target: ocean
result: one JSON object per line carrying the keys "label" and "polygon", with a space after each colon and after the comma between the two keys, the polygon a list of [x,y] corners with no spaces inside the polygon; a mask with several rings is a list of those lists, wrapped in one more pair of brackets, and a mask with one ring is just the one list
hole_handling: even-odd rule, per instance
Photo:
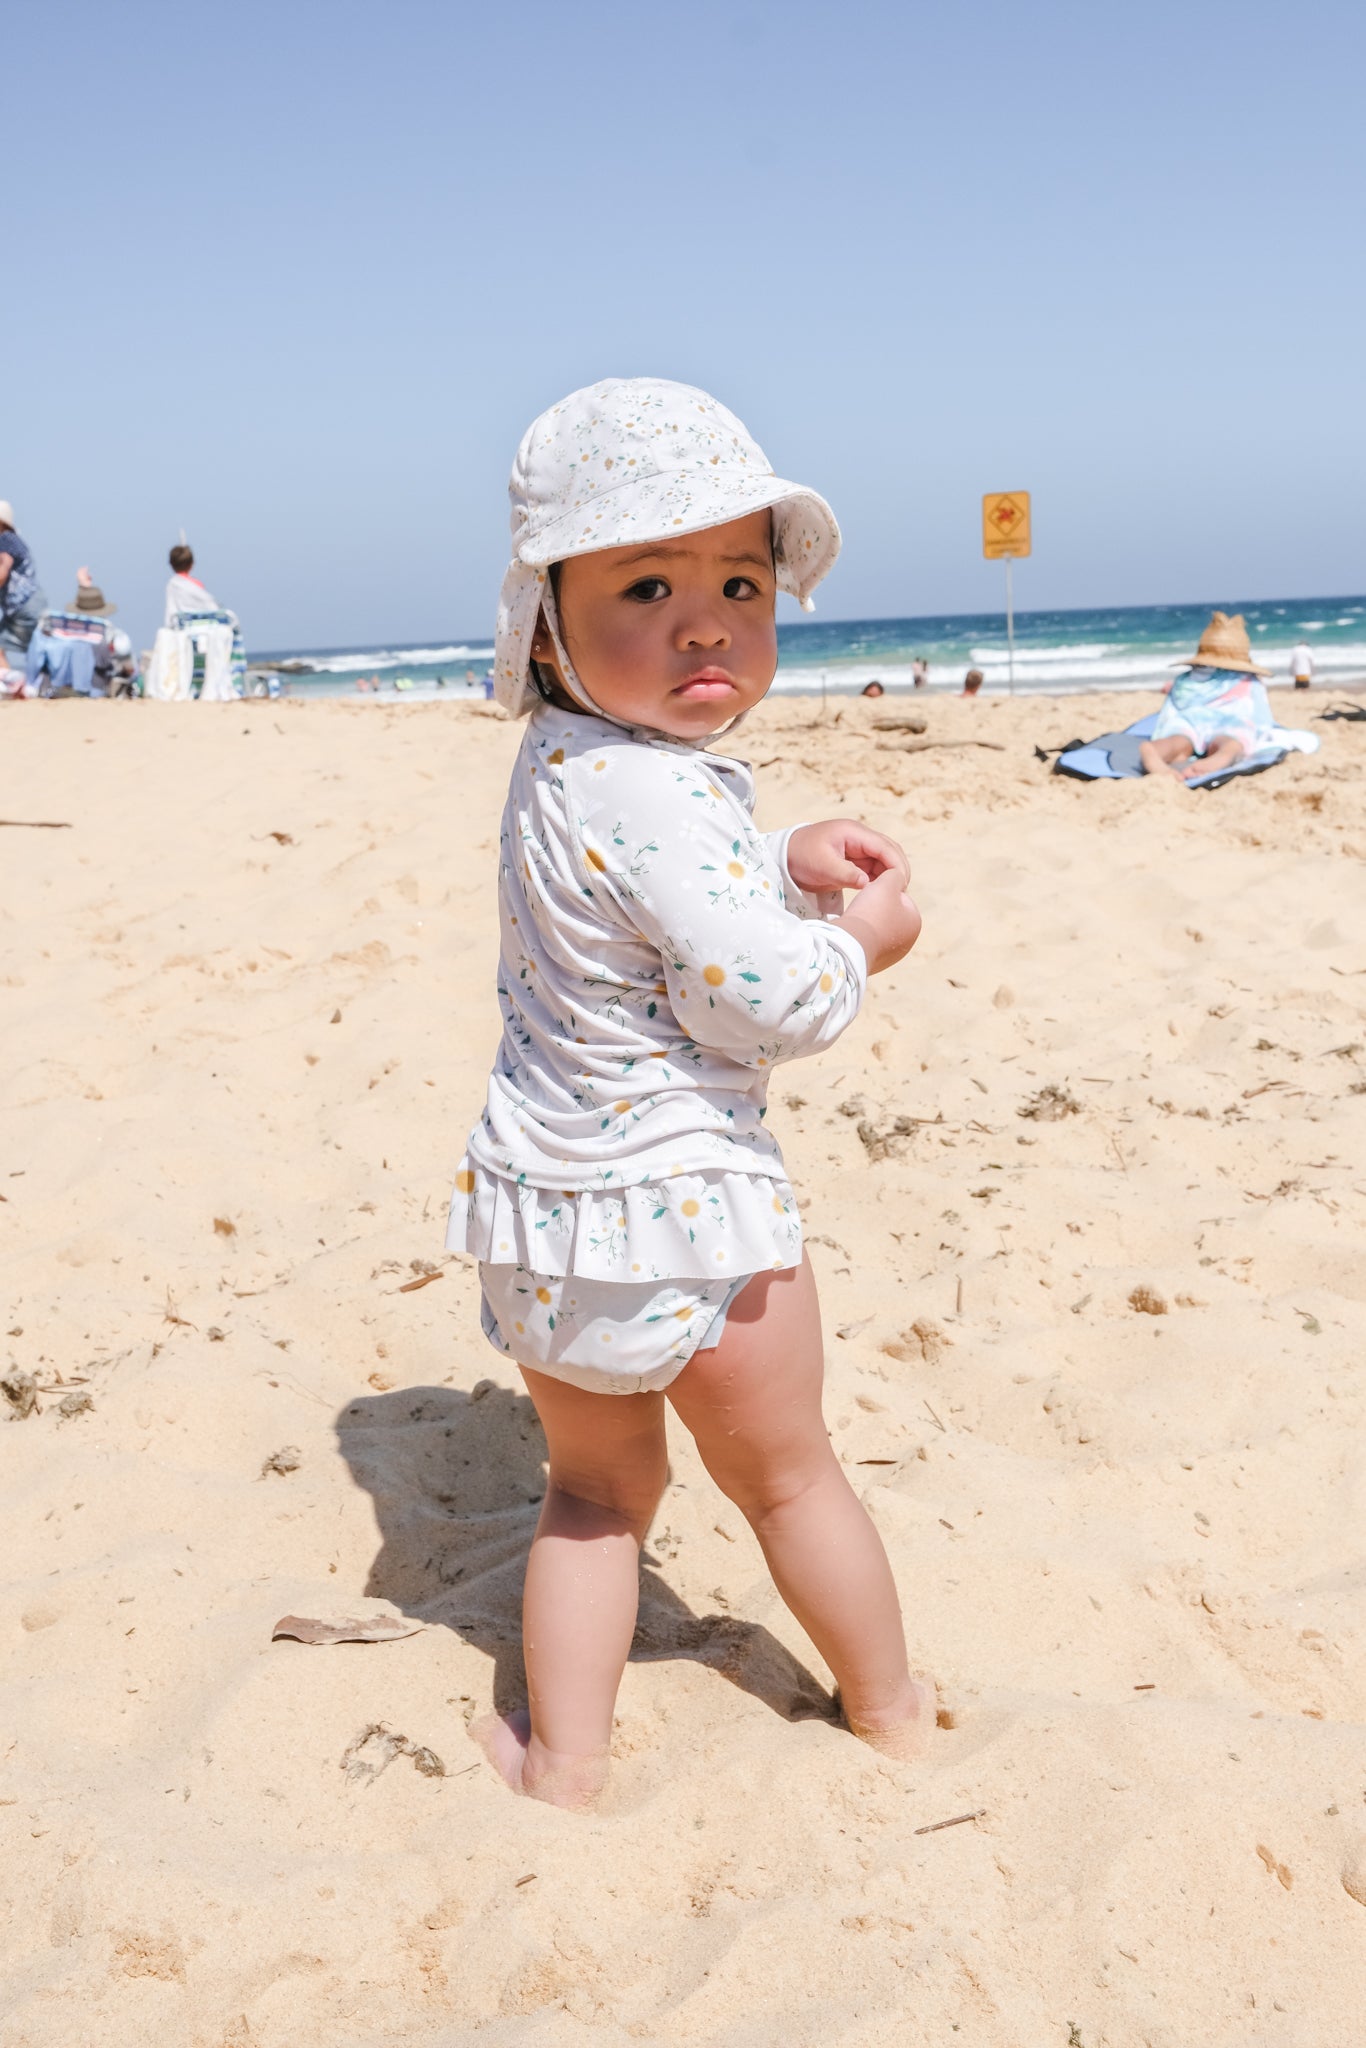
{"label": "ocean", "polygon": [[[1220,600],[1203,604],[1020,612],[1015,617],[1015,688],[1018,693],[1067,694],[1096,689],[1148,690],[1171,677],[1173,664],[1192,653],[1214,607],[1245,615],[1255,658],[1279,681],[1289,681],[1289,653],[1301,638],[1312,648],[1319,685],[1366,679],[1366,596],[1252,602]],[[802,620],[778,626],[780,663],[775,690],[786,693],[853,693],[875,678],[889,690],[912,687],[911,661],[928,660],[930,688],[959,690],[968,667],[981,668],[988,693],[1010,687],[1004,613],[840,621]],[[292,697],[356,695],[359,683],[378,683],[373,695],[383,700],[483,694],[482,680],[492,660],[492,639],[473,637],[440,645],[334,649],[253,655],[253,663],[283,665],[282,684]]]}

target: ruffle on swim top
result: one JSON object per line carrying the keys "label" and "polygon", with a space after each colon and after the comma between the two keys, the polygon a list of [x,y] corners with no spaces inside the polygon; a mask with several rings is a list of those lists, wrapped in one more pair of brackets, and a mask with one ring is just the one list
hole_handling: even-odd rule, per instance
{"label": "ruffle on swim top", "polygon": [[537,1274],[635,1282],[650,1279],[713,1279],[799,1265],[802,1254],[801,1222],[795,1195],[786,1180],[723,1172],[683,1175],[608,1191],[573,1192],[535,1188],[484,1171],[465,1160],[457,1174],[446,1240],[447,1250],[466,1252],[489,1264],[516,1263]]}

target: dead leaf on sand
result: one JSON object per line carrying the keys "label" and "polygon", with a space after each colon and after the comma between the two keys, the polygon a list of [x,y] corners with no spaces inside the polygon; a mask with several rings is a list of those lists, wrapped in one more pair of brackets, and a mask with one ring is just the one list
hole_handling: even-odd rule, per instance
{"label": "dead leaf on sand", "polygon": [[11,1407],[11,1419],[24,1419],[38,1409],[38,1388],[35,1376],[13,1367],[0,1379],[0,1390]]}
{"label": "dead leaf on sand", "polygon": [[332,1620],[291,1615],[284,1616],[273,1626],[272,1640],[291,1639],[308,1645],[329,1646],[341,1643],[373,1643],[400,1639],[421,1631],[427,1626],[424,1622],[389,1612],[380,1612],[369,1615]]}
{"label": "dead leaf on sand", "polygon": [[1137,1312],[1155,1316],[1168,1314],[1168,1303],[1158,1291],[1141,1282],[1130,1293],[1128,1297],[1129,1305]]}
{"label": "dead leaf on sand", "polygon": [[263,1463],[260,1476],[264,1478],[269,1475],[286,1476],[299,1469],[303,1461],[300,1450],[294,1446],[285,1446],[267,1458]]}
{"label": "dead leaf on sand", "polygon": [[214,1217],[213,1222],[214,1233],[227,1237],[236,1236],[236,1224],[226,1217]]}
{"label": "dead leaf on sand", "polygon": [[1070,1115],[1080,1113],[1082,1105],[1065,1087],[1054,1084],[1047,1084],[1018,1107],[1016,1114],[1022,1119],[1048,1121],[1060,1120]]}
{"label": "dead leaf on sand", "polygon": [[349,1782],[355,1784],[373,1784],[399,1755],[410,1757],[419,1773],[432,1777],[445,1777],[445,1763],[430,1748],[413,1744],[405,1735],[390,1730],[385,1724],[377,1723],[365,1727],[344,1752],[340,1765]]}

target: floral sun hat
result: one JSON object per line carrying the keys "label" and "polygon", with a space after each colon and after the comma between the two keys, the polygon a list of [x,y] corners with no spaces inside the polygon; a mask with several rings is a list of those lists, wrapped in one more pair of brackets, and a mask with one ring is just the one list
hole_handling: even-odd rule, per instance
{"label": "floral sun hat", "polygon": [[[541,609],[559,644],[558,624],[548,576],[549,565],[575,555],[680,537],[771,507],[777,585],[811,610],[810,592],[831,568],[840,548],[840,532],[830,507],[815,492],[777,477],[762,451],[737,418],[703,391],[667,379],[610,379],[577,391],[543,413],[522,437],[509,482],[513,552],[500,594],[495,651],[495,694],[506,711],[520,717],[540,700],[530,668],[530,645]],[[597,709],[574,677],[587,708]]]}

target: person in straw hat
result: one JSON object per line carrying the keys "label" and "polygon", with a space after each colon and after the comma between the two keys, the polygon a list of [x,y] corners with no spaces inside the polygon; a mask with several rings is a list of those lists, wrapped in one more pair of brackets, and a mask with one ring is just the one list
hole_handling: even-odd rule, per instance
{"label": "person in straw hat", "polygon": [[1175,678],[1148,740],[1141,743],[1140,758],[1144,772],[1187,781],[1228,768],[1276,742],[1276,729],[1262,678],[1271,673],[1253,662],[1244,617],[1215,611],[1206,627],[1193,657],[1175,665],[1185,670]]}
{"label": "person in straw hat", "polygon": [[499,863],[501,1047],[456,1180],[446,1245],[479,1260],[484,1335],[521,1369],[548,1441],[549,1480],[527,1570],[523,1623],[530,1710],[470,1730],[512,1789],[567,1807],[591,1806],[605,1782],[616,1697],[636,1621],[639,1551],[668,1477],[665,1398],[694,1437],[708,1472],[751,1523],[782,1595],[835,1674],[847,1728],[892,1756],[918,1752],[937,1724],[933,1688],[910,1675],[896,1586],[877,1531],[839,1465],[822,1419],[819,1309],[794,1194],[764,1108],[774,1066],[829,1047],[856,1017],[868,978],[909,953],[921,929],[902,848],[861,823],[837,819],[762,835],[753,824],[754,780],[747,764],[705,749],[765,696],[777,671],[775,592],[806,601],[840,549],[834,514],[816,492],[779,478],[739,420],[700,389],[634,377],[579,390],[533,422],[510,478],[513,548],[498,614],[495,679],[502,708],[527,722],[504,810]]}

